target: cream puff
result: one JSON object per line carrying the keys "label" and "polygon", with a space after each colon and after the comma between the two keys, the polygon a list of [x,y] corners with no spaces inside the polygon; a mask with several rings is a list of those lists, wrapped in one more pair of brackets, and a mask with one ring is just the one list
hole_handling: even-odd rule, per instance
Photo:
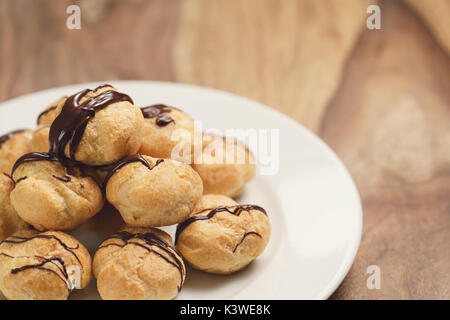
{"label": "cream puff", "polygon": [[177,248],[187,262],[195,268],[207,272],[217,274],[229,274],[242,269],[249,264],[263,252],[269,241],[271,229],[269,220],[266,211],[258,205],[240,205],[230,198],[222,195],[205,195],[195,208],[194,213],[177,227],[175,242]]}
{"label": "cream puff", "polygon": [[22,230],[9,237],[0,244],[0,290],[7,299],[16,300],[66,300],[73,289],[79,289],[87,286],[91,278],[91,258],[86,248],[72,236],[59,231],[51,231],[40,233],[34,230]]}
{"label": "cream puff", "polygon": [[55,158],[48,154],[42,153],[30,153],[19,158],[13,169],[12,177],[15,182],[15,186],[10,195],[11,204],[19,216],[38,230],[67,230],[74,229],[100,211],[103,205],[103,195],[101,189],[96,182],[81,169],[77,167],[69,168],[65,167]]}
{"label": "cream puff", "polygon": [[19,157],[28,152],[30,152],[30,145],[32,137],[32,130],[17,130],[0,136],[0,173],[5,173],[10,174],[10,173],[15,162]]}
{"label": "cream puff", "polygon": [[203,134],[202,153],[196,156],[195,160],[192,166],[202,178],[205,194],[222,194],[234,198],[239,196],[243,191],[246,184],[253,178],[255,171],[255,162],[252,154],[244,144],[239,142],[235,139],[229,139],[208,134]]}
{"label": "cream puff", "polygon": [[67,98],[62,107],[61,111],[52,123],[49,131],[50,153],[55,156],[63,162],[68,159],[92,166],[100,166],[113,163],[128,155],[135,154],[142,145],[142,131],[144,120],[141,110],[133,105],[133,101],[128,95],[119,92],[110,85],[102,85],[93,90],[87,89],[83,90]]}
{"label": "cream puff", "polygon": [[127,224],[131,226],[144,227],[166,226],[178,223],[186,219],[193,210],[195,205],[201,197],[203,191],[202,182],[199,176],[189,165],[170,159],[156,159],[148,156],[136,155],[126,158],[118,163],[105,178],[106,198],[120,213]]}
{"label": "cream puff", "polygon": [[100,245],[94,257],[93,266],[94,275],[97,279],[97,288],[102,298],[108,300],[164,300],[173,299],[181,289],[185,279],[186,270],[182,257],[173,246],[171,237],[163,231],[152,228],[127,228],[109,237]]}
{"label": "cream puff", "polygon": [[39,114],[37,120],[37,124],[39,127],[43,126],[50,127],[50,126],[54,120],[59,114],[64,104],[67,99],[67,97],[63,97],[58,100],[51,104],[51,105],[44,109],[44,111]]}
{"label": "cream puff", "polygon": [[179,109],[161,104],[157,104],[141,108],[144,117],[143,138],[143,142],[139,153],[156,158],[164,158],[182,161],[190,164],[192,160],[192,145],[194,130],[194,122],[188,115]]}
{"label": "cream puff", "polygon": [[49,142],[49,135],[50,127],[45,126],[41,126],[32,132],[32,136],[30,146],[30,152],[48,152],[50,147]]}
{"label": "cream puff", "polygon": [[5,174],[0,173],[0,242],[15,232],[22,229],[26,228],[28,225],[18,216],[16,211],[12,206],[10,200],[10,194],[14,187],[14,182],[11,177]]}

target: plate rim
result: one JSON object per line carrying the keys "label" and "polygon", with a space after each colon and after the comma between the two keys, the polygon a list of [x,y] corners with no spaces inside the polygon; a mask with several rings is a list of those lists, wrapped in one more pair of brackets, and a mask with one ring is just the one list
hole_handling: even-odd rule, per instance
{"label": "plate rim", "polygon": [[55,90],[60,90],[72,88],[78,86],[85,86],[90,87],[106,83],[116,86],[125,85],[149,85],[183,87],[196,90],[205,91],[215,95],[221,95],[240,100],[248,104],[252,104],[263,109],[274,116],[287,122],[297,131],[313,140],[322,150],[326,152],[344,175],[349,180],[353,195],[358,204],[356,211],[354,215],[356,219],[356,228],[351,247],[347,249],[346,253],[340,266],[336,271],[333,278],[329,282],[314,299],[321,300],[328,299],[336,290],[345,278],[354,262],[359,248],[362,236],[363,216],[363,209],[360,195],[355,182],[351,174],[342,161],[331,147],[324,142],[318,135],[299,122],[278,110],[253,99],[233,93],[210,87],[196,85],[187,83],[178,82],[147,80],[106,80],[104,81],[82,82],[59,86],[20,95],[4,101],[0,102],[0,109],[4,104],[17,103],[20,99],[29,98],[38,95],[49,93]]}

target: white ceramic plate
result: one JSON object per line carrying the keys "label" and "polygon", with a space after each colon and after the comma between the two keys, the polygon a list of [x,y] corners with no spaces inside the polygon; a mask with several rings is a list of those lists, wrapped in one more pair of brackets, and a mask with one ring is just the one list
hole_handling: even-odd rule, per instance
{"label": "white ceramic plate", "polygon": [[[272,235],[270,243],[262,255],[244,270],[230,276],[216,276],[189,269],[185,285],[177,299],[325,299],[329,297],[345,277],[354,259],[360,241],[362,222],[362,212],[359,196],[351,177],[337,156],[315,135],[296,122],[272,109],[253,101],[231,94],[210,89],[180,84],[145,81],[111,81],[112,85],[131,96],[137,106],[159,103],[180,107],[195,119],[202,120],[204,128],[236,128],[279,129],[279,172],[274,175],[258,175],[248,186],[238,202],[258,204],[267,209],[272,225]],[[27,95],[0,104],[0,135],[18,128],[34,128],[37,115],[48,105],[62,96],[72,94],[84,88],[93,88],[102,83],[89,83],[52,89]],[[117,227],[121,220],[117,213],[99,214],[80,229],[72,232],[93,253],[103,238]],[[71,299],[98,298],[94,278],[88,289],[73,291]],[[164,228],[173,234],[174,227]]]}

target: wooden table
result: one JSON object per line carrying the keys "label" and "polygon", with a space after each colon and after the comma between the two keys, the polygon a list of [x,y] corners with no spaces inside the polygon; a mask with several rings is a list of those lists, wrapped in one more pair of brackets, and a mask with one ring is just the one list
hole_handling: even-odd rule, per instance
{"label": "wooden table", "polygon": [[[343,283],[331,298],[338,299],[450,299],[450,93],[450,0],[432,0],[384,1],[342,0],[190,0],[124,1],[104,0],[88,1],[2,0],[0,4],[0,101],[38,90],[80,82],[121,79],[146,79],[185,82],[229,91],[263,102],[291,116],[321,136],[341,157],[354,177],[363,201],[364,221],[362,242],[354,265]],[[374,3],[381,6],[382,30],[368,30],[365,26],[367,5]],[[82,25],[80,30],[66,29],[66,7],[74,2],[81,6]],[[378,265],[381,270],[381,290],[369,290],[366,286],[368,265]]]}

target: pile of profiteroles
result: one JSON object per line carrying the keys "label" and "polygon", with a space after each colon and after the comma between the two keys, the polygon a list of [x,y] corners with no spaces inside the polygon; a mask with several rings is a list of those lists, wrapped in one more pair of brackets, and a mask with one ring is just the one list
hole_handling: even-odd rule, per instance
{"label": "pile of profiteroles", "polygon": [[[252,155],[243,143],[203,133],[203,151],[219,142],[225,152],[243,152],[247,160],[244,164],[219,161],[178,161],[171,159],[172,150],[181,144],[193,144],[194,121],[180,109],[161,105],[154,105],[142,108],[134,106],[133,100],[110,85],[102,85],[92,90],[87,89],[61,99],[44,110],[37,119],[38,127],[34,130],[18,130],[0,137],[0,250],[0,290],[7,299],[67,299],[72,290],[85,288],[90,282],[92,273],[96,278],[98,292],[103,299],[173,299],[180,292],[186,277],[185,261],[196,269],[215,274],[229,274],[244,268],[262,253],[270,238],[270,223],[265,210],[257,205],[239,204],[233,200],[242,192],[246,183],[252,179],[255,170]],[[106,200],[118,210],[127,226],[106,238],[98,247],[93,259],[80,241],[62,231],[75,229],[102,210]],[[174,225],[177,227],[174,243],[168,233],[154,227]],[[179,129],[188,133],[174,140],[174,132]]]}

